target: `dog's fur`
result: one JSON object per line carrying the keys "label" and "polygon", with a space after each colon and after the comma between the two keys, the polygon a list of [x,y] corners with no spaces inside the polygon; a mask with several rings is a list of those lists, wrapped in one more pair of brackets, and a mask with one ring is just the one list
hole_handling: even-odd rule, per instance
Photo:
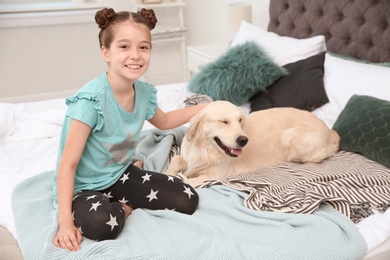
{"label": "dog's fur", "polygon": [[320,162],[338,152],[340,139],[338,134],[326,126],[324,122],[307,111],[291,108],[275,108],[254,112],[247,115],[238,107],[227,101],[216,101],[211,103],[192,118],[181,146],[181,155],[174,156],[166,172],[170,175],[184,174],[186,182],[195,187],[208,179],[221,178],[225,179],[228,177],[253,171],[261,168],[273,166],[280,163],[289,161],[302,163],[311,162]]}

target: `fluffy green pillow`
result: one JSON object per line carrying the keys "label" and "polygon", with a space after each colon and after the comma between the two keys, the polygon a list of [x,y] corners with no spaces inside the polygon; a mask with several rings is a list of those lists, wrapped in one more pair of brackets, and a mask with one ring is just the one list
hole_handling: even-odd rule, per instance
{"label": "fluffy green pillow", "polygon": [[359,153],[370,159],[378,162],[385,166],[390,167],[390,101],[382,100],[369,96],[357,95],[353,95],[349,100],[334,124],[333,128],[341,137],[340,150]]}
{"label": "fluffy green pillow", "polygon": [[251,41],[229,48],[227,52],[221,56],[215,61],[210,63],[203,67],[199,73],[195,75],[189,83],[188,89],[192,92],[207,95],[216,100],[227,100],[239,106],[247,102],[254,95],[260,91],[263,91],[280,77],[288,74],[287,70],[279,66],[271,60],[259,46],[258,44],[252,41]]}

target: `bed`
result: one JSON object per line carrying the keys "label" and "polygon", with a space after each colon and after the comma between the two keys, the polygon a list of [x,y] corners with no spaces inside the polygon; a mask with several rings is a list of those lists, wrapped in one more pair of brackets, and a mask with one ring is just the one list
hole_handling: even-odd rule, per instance
{"label": "bed", "polygon": [[[0,103],[0,195],[2,199],[0,213],[0,259],[7,259],[362,259],[369,260],[388,259],[390,255],[390,172],[389,164],[390,102],[390,2],[385,0],[325,1],[270,0],[270,22],[267,31],[243,21],[228,51],[214,62],[206,66],[188,82],[158,86],[159,107],[167,111],[205,100],[200,95],[230,100],[240,106],[247,112],[277,106],[292,106],[311,111],[340,133],[342,144],[340,153],[319,164],[300,164],[288,163],[242,175],[228,180],[210,180],[197,189],[201,200],[195,215],[188,216],[169,211],[151,211],[139,209],[134,212],[117,240],[99,242],[84,240],[81,251],[74,253],[55,248],[51,242],[56,230],[56,212],[51,205],[51,181],[56,159],[60,131],[66,107],[63,98],[21,103]],[[185,132],[185,126],[171,131],[156,131],[150,124],[145,124],[137,156],[145,161],[145,168],[163,171]],[[283,75],[275,76],[273,71],[263,70],[264,63],[246,62],[252,57],[264,59],[263,55]],[[261,47],[260,52],[242,52],[241,45],[248,41],[255,42]],[[240,78],[224,82],[222,68],[233,74]],[[225,63],[232,57],[246,60],[237,67]],[[246,79],[244,93],[241,86],[231,83]],[[154,147],[155,152],[144,154],[143,147]],[[257,79],[271,73],[275,78]]]}

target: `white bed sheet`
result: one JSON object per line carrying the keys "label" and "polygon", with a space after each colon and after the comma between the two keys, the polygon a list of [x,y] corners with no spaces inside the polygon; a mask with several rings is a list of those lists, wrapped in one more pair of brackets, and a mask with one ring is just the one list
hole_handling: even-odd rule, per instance
{"label": "white bed sheet", "polygon": [[[7,228],[16,239],[17,237],[11,205],[11,198],[12,192],[16,185],[22,181],[30,177],[46,171],[55,170],[60,132],[63,118],[66,111],[65,98],[37,102],[16,104],[12,104],[0,103],[0,198],[0,224]],[[369,252],[390,237],[390,209],[384,213],[377,213],[363,220],[356,226],[360,231],[367,242]],[[158,97],[159,105],[164,111],[168,111],[184,107],[184,100],[194,94],[186,90],[186,83],[180,83],[176,84],[164,85],[158,87]],[[150,129],[153,127],[150,123],[146,122],[143,129]],[[249,112],[249,103],[242,107],[247,112]]]}

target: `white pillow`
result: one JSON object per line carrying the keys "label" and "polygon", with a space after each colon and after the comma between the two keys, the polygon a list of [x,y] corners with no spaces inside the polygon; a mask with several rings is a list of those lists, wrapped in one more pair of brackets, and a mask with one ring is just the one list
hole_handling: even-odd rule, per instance
{"label": "white pillow", "polygon": [[231,46],[235,46],[251,40],[257,42],[262,48],[273,60],[277,64],[281,66],[307,58],[320,53],[326,50],[325,36],[316,36],[306,39],[298,39],[290,37],[282,36],[272,32],[269,32],[259,27],[253,25],[245,21],[242,21],[239,29],[231,43]]}
{"label": "white pillow", "polygon": [[366,95],[390,101],[390,67],[383,66],[349,60],[333,56],[327,53],[325,57],[324,70],[324,82],[325,88],[329,101],[330,102],[312,112],[322,119],[331,128],[341,112],[350,98],[353,94]]}

